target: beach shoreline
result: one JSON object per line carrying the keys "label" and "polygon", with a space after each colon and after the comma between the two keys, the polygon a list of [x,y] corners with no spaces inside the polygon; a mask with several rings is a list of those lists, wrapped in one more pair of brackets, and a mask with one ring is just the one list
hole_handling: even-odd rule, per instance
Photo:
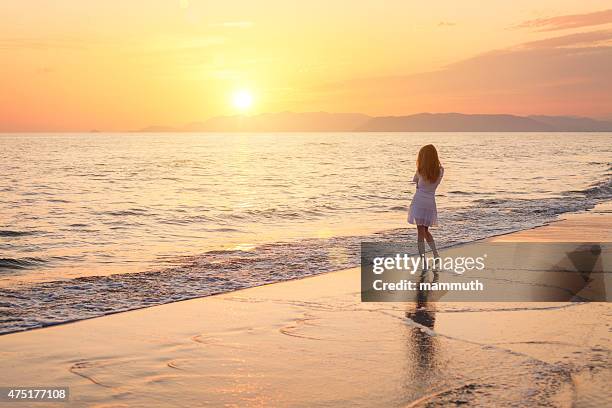
{"label": "beach shoreline", "polygon": [[[568,233],[568,229],[563,228],[563,234],[548,234],[546,228],[559,222],[567,222],[586,213],[593,215],[612,212],[612,201],[598,204],[592,208],[573,213],[564,213],[559,218],[531,228],[515,230],[467,242],[463,242],[441,247],[442,251],[483,242],[516,242],[533,240],[539,242],[569,242],[573,240],[577,242],[584,242],[580,233],[575,236]],[[301,276],[269,283],[264,283],[223,292],[197,296],[150,305],[145,305],[124,310],[119,310],[89,317],[71,319],[64,321],[47,323],[42,326],[4,332],[0,332],[0,336],[27,331],[43,329],[107,316],[164,305],[236,292],[253,288],[309,278],[331,273],[336,273],[346,269],[354,269],[354,267],[331,270],[310,275]],[[607,231],[612,228],[612,224],[601,230],[602,234],[594,235],[591,241],[610,241],[610,235]],[[529,231],[527,235],[520,234],[525,231]],[[546,231],[541,235],[539,231]],[[377,233],[384,233],[384,230]]]}
{"label": "beach shoreline", "polygon": [[[129,407],[198,405],[205,406],[415,406],[455,404],[521,403],[532,406],[551,404],[591,406],[588,401],[597,401],[600,405],[612,402],[612,396],[605,386],[610,380],[612,309],[609,303],[527,304],[465,303],[451,305],[435,304],[425,309],[402,303],[361,303],[359,299],[359,268],[351,269],[120,313],[82,321],[0,336],[1,365],[5,386],[70,386],[70,406]],[[541,227],[492,238],[499,240],[573,239],[590,242],[595,237],[608,241],[612,215],[605,205]]]}

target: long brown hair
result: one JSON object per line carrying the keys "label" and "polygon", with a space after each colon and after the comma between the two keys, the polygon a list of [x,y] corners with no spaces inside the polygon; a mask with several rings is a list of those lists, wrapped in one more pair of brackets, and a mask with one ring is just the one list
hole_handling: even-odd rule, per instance
{"label": "long brown hair", "polygon": [[431,144],[422,147],[419,152],[416,163],[417,167],[417,172],[427,180],[431,182],[436,182],[440,174],[441,164],[439,160],[438,155],[436,148]]}

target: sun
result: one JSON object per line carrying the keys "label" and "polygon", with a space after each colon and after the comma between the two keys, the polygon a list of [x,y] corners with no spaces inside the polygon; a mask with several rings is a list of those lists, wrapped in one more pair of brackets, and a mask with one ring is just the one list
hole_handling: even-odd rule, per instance
{"label": "sun", "polygon": [[248,90],[238,90],[233,93],[232,98],[232,103],[235,108],[241,111],[245,111],[249,109],[253,104],[253,97],[252,93]]}

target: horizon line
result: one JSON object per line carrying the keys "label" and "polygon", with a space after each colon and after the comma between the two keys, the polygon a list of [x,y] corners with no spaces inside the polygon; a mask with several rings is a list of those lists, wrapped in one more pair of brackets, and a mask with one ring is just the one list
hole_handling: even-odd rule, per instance
{"label": "horizon line", "polygon": [[[301,112],[286,110],[285,111],[265,112],[250,114],[216,115],[202,120],[187,121],[181,125],[147,125],[139,129],[121,130],[105,130],[96,128],[79,130],[18,130],[12,131],[0,130],[0,134],[23,133],[143,133],[257,133],[275,132],[280,133],[374,133],[382,133],[389,132],[398,133],[411,131],[357,131],[349,130],[327,131],[323,130],[317,131],[301,131],[297,130],[287,131],[254,130],[234,131],[230,130],[222,131],[209,131],[187,130],[183,127],[195,124],[203,124],[211,120],[221,118],[252,118],[264,115],[297,114],[359,115],[372,119],[381,118],[397,118],[421,115],[447,115],[454,114],[466,116],[507,116],[519,118],[530,118],[538,116],[561,118],[584,119],[603,122],[612,124],[612,115],[608,117],[595,117],[567,114],[530,114],[524,115],[509,113],[464,113],[455,111],[437,112],[431,112],[423,111],[415,113],[392,115],[373,115],[357,112],[302,111]],[[463,132],[459,131],[445,130],[447,131],[415,131],[414,133],[442,133]],[[548,133],[563,132],[562,130],[552,130],[548,131],[535,131],[531,133],[539,133],[544,132]],[[149,131],[144,129],[157,127],[169,130]],[[469,131],[475,133],[490,132],[488,129],[480,131]],[[509,131],[499,130],[499,132],[510,133],[523,131]],[[575,133],[588,132],[598,132],[594,131],[574,131]]]}

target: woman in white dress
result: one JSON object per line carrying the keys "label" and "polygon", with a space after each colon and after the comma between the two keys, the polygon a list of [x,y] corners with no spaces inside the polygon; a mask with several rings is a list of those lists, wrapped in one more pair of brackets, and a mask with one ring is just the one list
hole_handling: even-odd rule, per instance
{"label": "woman in white dress", "polygon": [[417,232],[418,236],[417,241],[419,254],[424,260],[425,250],[425,246],[424,241],[426,240],[432,251],[434,258],[440,258],[433,237],[429,231],[429,227],[437,224],[437,211],[435,199],[435,193],[436,189],[440,183],[444,173],[444,168],[441,166],[436,149],[431,143],[421,148],[418,155],[416,165],[417,169],[412,181],[418,184],[409,209],[408,220],[410,224],[417,225]]}

